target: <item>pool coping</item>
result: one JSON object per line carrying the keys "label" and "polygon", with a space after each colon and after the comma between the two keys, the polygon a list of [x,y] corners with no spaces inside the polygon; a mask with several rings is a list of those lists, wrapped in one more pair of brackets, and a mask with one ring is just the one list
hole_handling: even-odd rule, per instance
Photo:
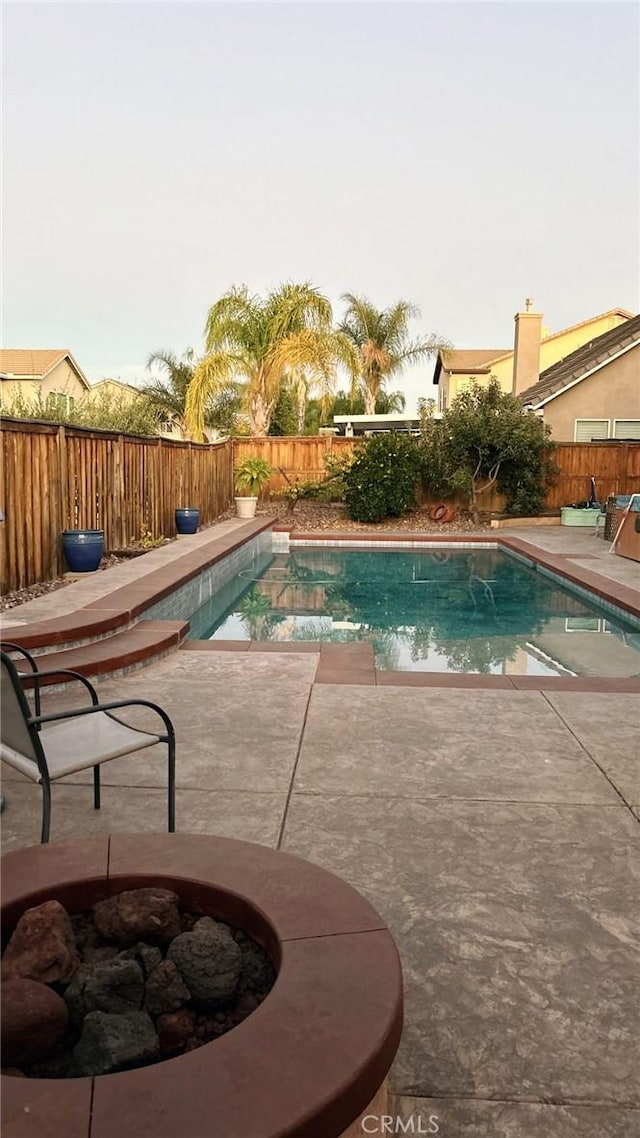
{"label": "pool coping", "polygon": [[[580,589],[584,589],[623,612],[640,619],[640,593],[634,589],[570,562],[568,555],[550,553],[522,538],[490,531],[486,533],[437,535],[404,532],[346,531],[297,531],[262,516],[229,533],[217,534],[212,526],[211,540],[186,551],[172,561],[63,616],[37,622],[3,627],[2,638],[26,648],[53,648],[85,639],[90,664],[83,668],[82,649],[76,649],[73,667],[90,675],[113,674],[119,661],[110,643],[115,632],[145,624],[138,619],[147,609],[252,539],[270,528],[274,534],[288,535],[293,548],[312,548],[330,544],[351,547],[379,545],[406,548],[449,546],[503,549]],[[488,688],[496,689],[640,692],[640,677],[560,677],[510,676],[464,673],[381,671],[374,667],[372,646],[313,642],[280,643],[268,642],[182,640],[181,650],[276,652],[316,652],[320,658],[314,682],[390,686]],[[137,662],[144,663],[155,657],[152,642],[147,656]],[[166,622],[154,621],[159,636]]]}

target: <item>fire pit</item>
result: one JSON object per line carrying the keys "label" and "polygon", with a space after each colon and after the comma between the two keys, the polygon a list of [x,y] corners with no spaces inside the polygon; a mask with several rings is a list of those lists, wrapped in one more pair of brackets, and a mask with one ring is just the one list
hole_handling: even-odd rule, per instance
{"label": "fire pit", "polygon": [[375,910],[342,880],[300,859],[256,845],[217,838],[186,835],[119,835],[89,842],[33,847],[3,858],[3,930],[8,936],[26,909],[56,899],[72,913],[84,912],[101,900],[127,890],[150,887],[174,890],[184,908],[241,929],[265,949],[278,972],[274,987],[261,1005],[233,1030],[198,1049],[158,1064],[114,1074],[62,1080],[3,1077],[3,1133],[5,1138],[134,1138],[149,1132],[159,1138],[329,1138],[362,1133],[357,1121],[361,1113],[385,1112],[381,1089],[398,1045],[402,1023],[402,987],[399,960],[392,936]]}

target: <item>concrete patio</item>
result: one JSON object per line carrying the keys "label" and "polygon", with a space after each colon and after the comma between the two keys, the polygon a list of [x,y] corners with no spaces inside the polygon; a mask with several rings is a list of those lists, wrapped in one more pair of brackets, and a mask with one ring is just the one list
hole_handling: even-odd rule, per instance
{"label": "concrete patio", "polygon": [[[403,1118],[407,1133],[438,1133],[449,1138],[627,1138],[640,1133],[640,1066],[638,1062],[639,834],[640,802],[638,696],[633,693],[378,687],[314,682],[319,653],[179,651],[139,671],[100,683],[101,699],[148,698],[160,703],[174,719],[178,739],[177,829],[240,838],[297,853],[341,875],[374,903],[395,934],[403,962],[406,993],[405,1032],[391,1076],[392,1112]],[[166,804],[165,754],[159,748],[103,767],[103,809],[92,810],[91,775],[73,775],[53,789],[52,838],[57,841],[101,833],[164,829]],[[4,777],[3,849],[10,850],[39,841],[40,792],[13,772]],[[634,586],[638,566],[607,555],[590,535],[551,529],[526,534],[527,539],[585,560],[585,566]],[[47,693],[44,706],[77,704],[77,695]],[[36,602],[42,619],[46,597]]]}

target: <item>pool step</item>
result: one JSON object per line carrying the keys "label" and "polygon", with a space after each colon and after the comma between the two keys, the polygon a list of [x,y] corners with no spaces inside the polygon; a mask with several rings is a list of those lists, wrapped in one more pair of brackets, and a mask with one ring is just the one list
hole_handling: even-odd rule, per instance
{"label": "pool step", "polygon": [[[190,628],[187,621],[149,621],[140,622],[125,631],[69,649],[51,652],[37,658],[39,666],[48,671],[58,668],[76,671],[90,678],[117,672],[154,659],[179,646]],[[64,682],[52,675],[43,681],[43,686]],[[19,665],[17,657],[16,662],[23,673],[27,673],[27,668]]]}

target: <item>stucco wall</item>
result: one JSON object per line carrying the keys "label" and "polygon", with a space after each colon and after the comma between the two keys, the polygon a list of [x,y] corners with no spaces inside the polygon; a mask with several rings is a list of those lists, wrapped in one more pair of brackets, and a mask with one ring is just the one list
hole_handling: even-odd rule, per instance
{"label": "stucco wall", "polygon": [[560,442],[574,442],[575,419],[640,419],[640,346],[636,346],[544,406],[544,421],[551,427],[553,440]]}
{"label": "stucco wall", "polygon": [[52,393],[71,396],[77,399],[84,395],[87,389],[67,360],[63,360],[43,379],[3,380],[0,386],[0,394],[4,406],[10,405],[20,394],[25,402],[35,402],[38,398],[38,391],[43,402],[46,402],[47,396]]}

